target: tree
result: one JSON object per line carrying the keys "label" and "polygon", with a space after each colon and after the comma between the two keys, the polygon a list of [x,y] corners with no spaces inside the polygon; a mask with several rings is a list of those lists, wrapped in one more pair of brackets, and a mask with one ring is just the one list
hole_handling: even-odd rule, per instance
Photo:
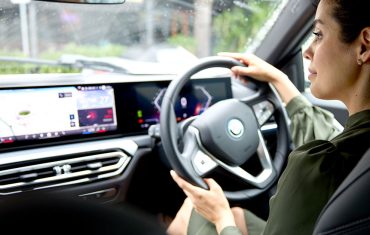
{"label": "tree", "polygon": [[214,53],[222,51],[227,51],[244,52],[250,42],[256,35],[272,12],[273,8],[276,7],[276,3],[268,1],[252,0],[247,2],[249,4],[241,3],[226,9],[216,17],[213,25],[216,41],[215,39]]}
{"label": "tree", "polygon": [[196,55],[199,57],[204,57],[209,55],[211,51],[211,36],[212,14],[212,6],[213,0],[195,0],[194,5],[195,3],[195,11],[194,30],[194,34],[197,44]]}

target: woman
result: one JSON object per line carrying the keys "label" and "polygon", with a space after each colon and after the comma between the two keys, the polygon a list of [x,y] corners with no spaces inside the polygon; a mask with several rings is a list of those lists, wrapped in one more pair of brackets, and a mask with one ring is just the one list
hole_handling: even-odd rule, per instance
{"label": "woman", "polygon": [[[318,98],[341,100],[346,106],[350,116],[342,133],[333,138],[337,134],[335,129],[331,129],[318,139],[314,134],[293,134],[293,138],[298,142],[304,144],[291,153],[286,169],[279,180],[276,194],[270,200],[270,213],[267,223],[251,213],[240,208],[230,208],[221,188],[213,179],[204,179],[211,189],[207,191],[192,185],[180,178],[175,172],[171,171],[172,177],[188,197],[185,201],[174,220],[167,230],[169,234],[262,234],[312,234],[315,222],[321,210],[335,190],[356,164],[369,147],[360,143],[370,138],[370,26],[369,1],[353,0],[321,0],[318,6],[315,19],[313,33],[315,38],[309,48],[305,51],[304,56],[311,61],[309,68],[312,93]],[[229,53],[225,53],[221,55],[233,57],[245,63],[248,67],[235,67],[231,70],[237,75],[251,76],[259,80],[269,82],[275,86],[284,102],[287,103],[287,110],[291,117],[298,115],[318,115],[321,111],[313,112],[314,108],[304,100],[285,74],[255,56]],[[331,122],[323,118],[316,126]]]}

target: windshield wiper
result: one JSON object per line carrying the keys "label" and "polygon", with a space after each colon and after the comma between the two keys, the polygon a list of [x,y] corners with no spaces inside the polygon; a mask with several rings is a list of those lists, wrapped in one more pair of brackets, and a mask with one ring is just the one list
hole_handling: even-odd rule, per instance
{"label": "windshield wiper", "polygon": [[30,58],[12,57],[0,56],[0,61],[3,62],[9,62],[20,63],[29,64],[44,65],[57,66],[61,66],[61,65],[58,61],[48,60],[36,59]]}
{"label": "windshield wiper", "polygon": [[45,66],[65,67],[71,69],[90,69],[99,71],[103,71],[121,73],[127,74],[127,70],[119,66],[107,62],[102,59],[98,59],[81,56],[75,55],[63,55],[60,59],[56,61],[52,60],[47,60],[30,58],[8,57],[0,56],[0,62],[20,63],[25,64],[34,64],[40,66],[47,65]]}
{"label": "windshield wiper", "polygon": [[61,56],[58,62],[61,64],[74,67],[75,68],[86,69],[90,69],[102,71],[121,73],[127,74],[128,73],[127,69],[124,68],[111,63],[106,61],[102,58],[93,58],[84,56],[76,55],[65,55]]}

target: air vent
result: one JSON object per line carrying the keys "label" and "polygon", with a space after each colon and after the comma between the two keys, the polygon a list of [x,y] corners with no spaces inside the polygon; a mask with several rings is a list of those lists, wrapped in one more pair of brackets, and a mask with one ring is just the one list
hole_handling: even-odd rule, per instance
{"label": "air vent", "polygon": [[131,158],[122,151],[115,150],[102,153],[75,156],[71,158],[59,160],[53,159],[46,160],[43,162],[32,163],[22,162],[22,164],[15,167],[8,166],[7,169],[2,169],[0,172],[0,195],[10,194],[25,191],[81,183],[86,183],[117,176],[121,174],[129,162]]}

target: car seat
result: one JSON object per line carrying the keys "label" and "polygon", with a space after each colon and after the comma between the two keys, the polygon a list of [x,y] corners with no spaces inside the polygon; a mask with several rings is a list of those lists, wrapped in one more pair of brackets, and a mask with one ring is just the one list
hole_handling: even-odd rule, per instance
{"label": "car seat", "polygon": [[356,166],[337,189],[322,211],[316,223],[314,231],[314,235],[334,235],[344,234],[349,235],[370,234],[370,148],[364,155]]}

